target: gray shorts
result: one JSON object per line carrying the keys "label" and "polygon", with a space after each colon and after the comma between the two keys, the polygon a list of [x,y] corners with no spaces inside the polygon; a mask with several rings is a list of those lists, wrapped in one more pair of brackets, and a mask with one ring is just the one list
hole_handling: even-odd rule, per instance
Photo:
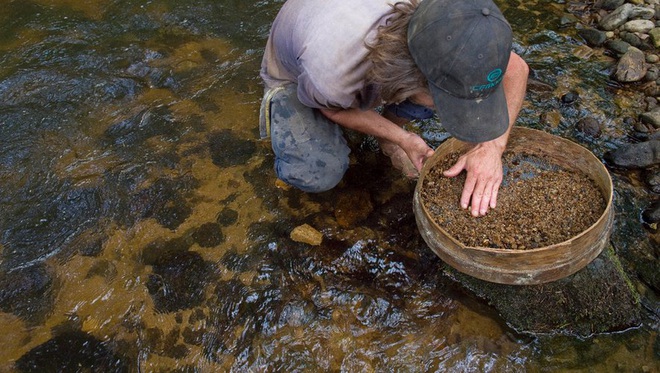
{"label": "gray shorts", "polygon": [[[261,104],[260,117],[260,134],[262,139],[270,138],[275,157],[274,169],[278,178],[290,185],[307,192],[323,192],[331,189],[339,183],[348,168],[350,150],[341,127],[328,119],[318,110],[303,105],[297,98],[297,84],[289,84],[268,90],[265,94]],[[388,106],[384,110],[390,110],[397,115],[409,119],[425,119],[433,115],[433,111],[407,101],[401,104]]]}

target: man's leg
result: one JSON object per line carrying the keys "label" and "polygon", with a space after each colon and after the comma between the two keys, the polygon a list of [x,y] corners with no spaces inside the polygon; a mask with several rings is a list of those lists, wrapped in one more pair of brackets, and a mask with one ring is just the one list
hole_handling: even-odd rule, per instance
{"label": "man's leg", "polygon": [[264,105],[269,105],[270,129],[271,142],[275,157],[275,171],[278,177],[285,182],[306,192],[322,192],[333,188],[340,182],[348,167],[350,150],[347,144],[340,126],[330,121],[317,110],[305,106],[297,100],[296,84],[290,84],[276,92],[272,96]]}

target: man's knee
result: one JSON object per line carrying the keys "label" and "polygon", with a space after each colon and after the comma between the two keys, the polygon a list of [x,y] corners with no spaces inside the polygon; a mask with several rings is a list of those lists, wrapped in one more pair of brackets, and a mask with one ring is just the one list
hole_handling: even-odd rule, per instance
{"label": "man's knee", "polygon": [[304,162],[298,164],[287,162],[281,159],[276,159],[275,164],[275,171],[279,179],[294,187],[306,192],[317,193],[327,191],[335,187],[340,182],[348,168],[348,156],[344,159],[336,157],[323,157],[325,158],[308,159]]}

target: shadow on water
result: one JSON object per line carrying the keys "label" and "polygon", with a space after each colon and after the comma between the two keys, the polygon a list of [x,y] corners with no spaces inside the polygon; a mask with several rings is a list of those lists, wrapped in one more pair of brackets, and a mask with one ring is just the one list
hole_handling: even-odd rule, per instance
{"label": "shadow on water", "polygon": [[[426,246],[417,232],[411,206],[414,184],[395,173],[370,139],[355,135],[350,171],[337,189],[315,196],[276,186],[268,143],[256,141],[258,110],[262,88],[257,73],[269,26],[283,1],[237,1],[33,0],[8,2],[0,14],[0,236],[0,370],[7,371],[420,371],[640,371],[658,365],[657,321],[649,321],[634,330],[590,337],[521,335],[509,329],[491,308],[465,291],[444,274],[442,263]],[[508,3],[502,7],[517,32],[515,48],[533,68],[533,79],[519,123],[577,140],[600,157],[626,137],[619,119],[635,108],[637,95],[607,84],[611,62],[604,55],[585,59],[573,55],[580,42],[558,23],[564,5],[548,1]],[[622,175],[616,175],[618,222],[612,241],[618,249],[650,244],[636,214],[648,196]],[[325,235],[321,246],[312,246],[289,239],[293,227],[309,223]],[[601,137],[594,139],[575,133],[575,122],[588,114],[606,124]],[[411,127],[437,146],[447,135],[429,120]],[[580,101],[568,105],[560,99],[568,92],[577,92]]]}

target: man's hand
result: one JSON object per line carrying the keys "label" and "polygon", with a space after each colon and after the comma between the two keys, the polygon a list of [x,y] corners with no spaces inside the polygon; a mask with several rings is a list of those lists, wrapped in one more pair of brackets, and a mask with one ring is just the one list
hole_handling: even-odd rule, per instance
{"label": "man's hand", "polygon": [[465,209],[470,205],[472,215],[476,217],[485,215],[489,208],[495,208],[497,203],[497,197],[503,176],[501,157],[508,141],[508,136],[521,108],[525,94],[529,68],[525,62],[516,54],[512,52],[502,84],[505,92],[510,121],[508,130],[500,137],[490,141],[477,144],[469,151],[458,159],[456,164],[443,173],[448,177],[455,177],[463,170],[467,170],[467,175],[460,201],[461,207]]}
{"label": "man's hand", "polygon": [[426,143],[422,138],[412,132],[408,132],[404,138],[399,145],[403,149],[418,172],[421,171],[424,162],[434,154],[434,152]]}
{"label": "man's hand", "polygon": [[466,170],[467,175],[460,201],[460,204],[463,209],[470,207],[472,215],[476,217],[485,215],[489,208],[495,208],[497,204],[497,197],[500,185],[503,179],[503,173],[501,157],[503,152],[503,148],[490,142],[486,142],[477,144],[469,151],[461,156],[454,165],[442,174],[447,177],[454,177],[461,173],[461,171]]}
{"label": "man's hand", "polygon": [[384,154],[390,158],[394,167],[402,171],[404,175],[410,178],[414,178],[419,177],[419,173],[426,159],[433,155],[433,150],[418,136],[411,132],[401,144],[408,149],[408,153],[402,147],[383,139],[379,139],[380,146]]}

